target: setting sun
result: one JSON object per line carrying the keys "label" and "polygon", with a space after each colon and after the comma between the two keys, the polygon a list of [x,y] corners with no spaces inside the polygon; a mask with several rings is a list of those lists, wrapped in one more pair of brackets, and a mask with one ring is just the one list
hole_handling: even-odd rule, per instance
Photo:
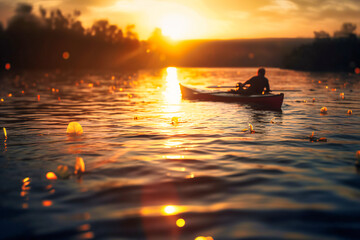
{"label": "setting sun", "polygon": [[179,14],[171,14],[164,16],[161,21],[161,26],[160,26],[164,35],[169,37],[173,39],[173,40],[177,40],[183,37],[183,35],[186,35],[189,28],[189,21],[187,17],[183,15]]}

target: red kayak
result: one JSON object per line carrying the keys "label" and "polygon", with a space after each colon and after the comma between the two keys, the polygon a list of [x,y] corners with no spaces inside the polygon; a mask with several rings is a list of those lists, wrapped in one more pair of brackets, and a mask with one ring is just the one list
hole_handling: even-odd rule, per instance
{"label": "red kayak", "polygon": [[246,96],[235,93],[227,92],[213,92],[196,90],[188,87],[186,87],[181,84],[180,83],[180,87],[183,99],[197,100],[206,101],[211,101],[226,102],[247,104],[253,106],[263,109],[280,110],[283,102],[284,97],[284,93],[276,94],[252,95]]}

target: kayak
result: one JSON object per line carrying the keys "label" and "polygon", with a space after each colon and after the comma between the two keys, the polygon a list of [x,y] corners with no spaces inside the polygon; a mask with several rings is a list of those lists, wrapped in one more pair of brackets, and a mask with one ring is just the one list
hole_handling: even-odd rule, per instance
{"label": "kayak", "polygon": [[182,96],[183,99],[195,100],[208,101],[227,102],[234,103],[240,103],[250,105],[259,108],[264,109],[277,110],[281,110],[282,102],[283,104],[284,95],[283,93],[277,94],[252,95],[247,96],[236,93],[226,92],[213,92],[197,90],[187,87],[179,83]]}

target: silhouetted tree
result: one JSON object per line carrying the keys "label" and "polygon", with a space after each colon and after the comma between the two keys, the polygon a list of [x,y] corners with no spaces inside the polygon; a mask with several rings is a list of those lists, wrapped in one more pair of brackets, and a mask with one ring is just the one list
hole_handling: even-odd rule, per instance
{"label": "silhouetted tree", "polygon": [[343,23],[341,30],[337,31],[334,32],[334,37],[337,38],[343,38],[356,37],[355,31],[357,27],[356,24],[350,23]]}
{"label": "silhouetted tree", "polygon": [[334,31],[334,38],[330,38],[329,34],[323,31],[318,32],[314,32],[315,36],[315,41],[311,44],[304,45],[295,49],[292,53],[285,58],[284,67],[302,70],[321,71],[353,71],[355,67],[360,66],[360,42],[355,33],[356,25],[351,23],[344,23],[339,31]]}
{"label": "silhouetted tree", "polygon": [[41,5],[39,8],[40,14],[42,19],[46,19],[46,15],[47,13],[46,9],[44,9]]}
{"label": "silhouetted tree", "polygon": [[28,4],[24,3],[20,3],[15,10],[15,15],[11,18],[10,19],[8,23],[7,31],[12,32],[28,32],[36,30],[38,30],[41,26],[42,25],[40,19],[33,14],[32,11],[32,6]]}
{"label": "silhouetted tree", "polygon": [[134,32],[133,31],[135,27],[135,25],[128,25],[126,28],[126,37],[130,39],[137,39],[138,37],[136,33]]}
{"label": "silhouetted tree", "polygon": [[330,34],[324,31],[314,31],[315,39],[330,39]]}
{"label": "silhouetted tree", "polygon": [[[0,24],[0,63],[2,67],[5,62],[9,62],[18,69],[25,68],[101,68],[128,67],[138,67],[144,65],[143,61],[138,57],[146,51],[143,49],[134,31],[135,25],[131,25],[126,28],[126,35],[124,36],[122,30],[115,25],[110,24],[107,20],[98,20],[89,28],[85,29],[78,19],[82,12],[76,10],[71,14],[65,14],[59,9],[53,10],[49,12],[41,6],[39,9],[39,15],[34,14],[32,5],[25,3],[17,5],[14,16],[9,19],[7,28],[5,30]],[[66,55],[62,54],[66,51]]]}

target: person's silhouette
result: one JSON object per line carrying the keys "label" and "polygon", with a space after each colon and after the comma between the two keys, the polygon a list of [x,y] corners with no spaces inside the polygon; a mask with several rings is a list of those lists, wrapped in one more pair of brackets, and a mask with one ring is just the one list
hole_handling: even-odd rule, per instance
{"label": "person's silhouette", "polygon": [[258,71],[257,76],[255,76],[250,79],[243,84],[239,82],[237,85],[237,89],[232,92],[237,92],[243,95],[258,95],[263,93],[263,92],[265,88],[265,93],[269,93],[271,91],[269,86],[269,82],[267,78],[265,76],[265,72],[266,72],[264,68],[259,68]]}

